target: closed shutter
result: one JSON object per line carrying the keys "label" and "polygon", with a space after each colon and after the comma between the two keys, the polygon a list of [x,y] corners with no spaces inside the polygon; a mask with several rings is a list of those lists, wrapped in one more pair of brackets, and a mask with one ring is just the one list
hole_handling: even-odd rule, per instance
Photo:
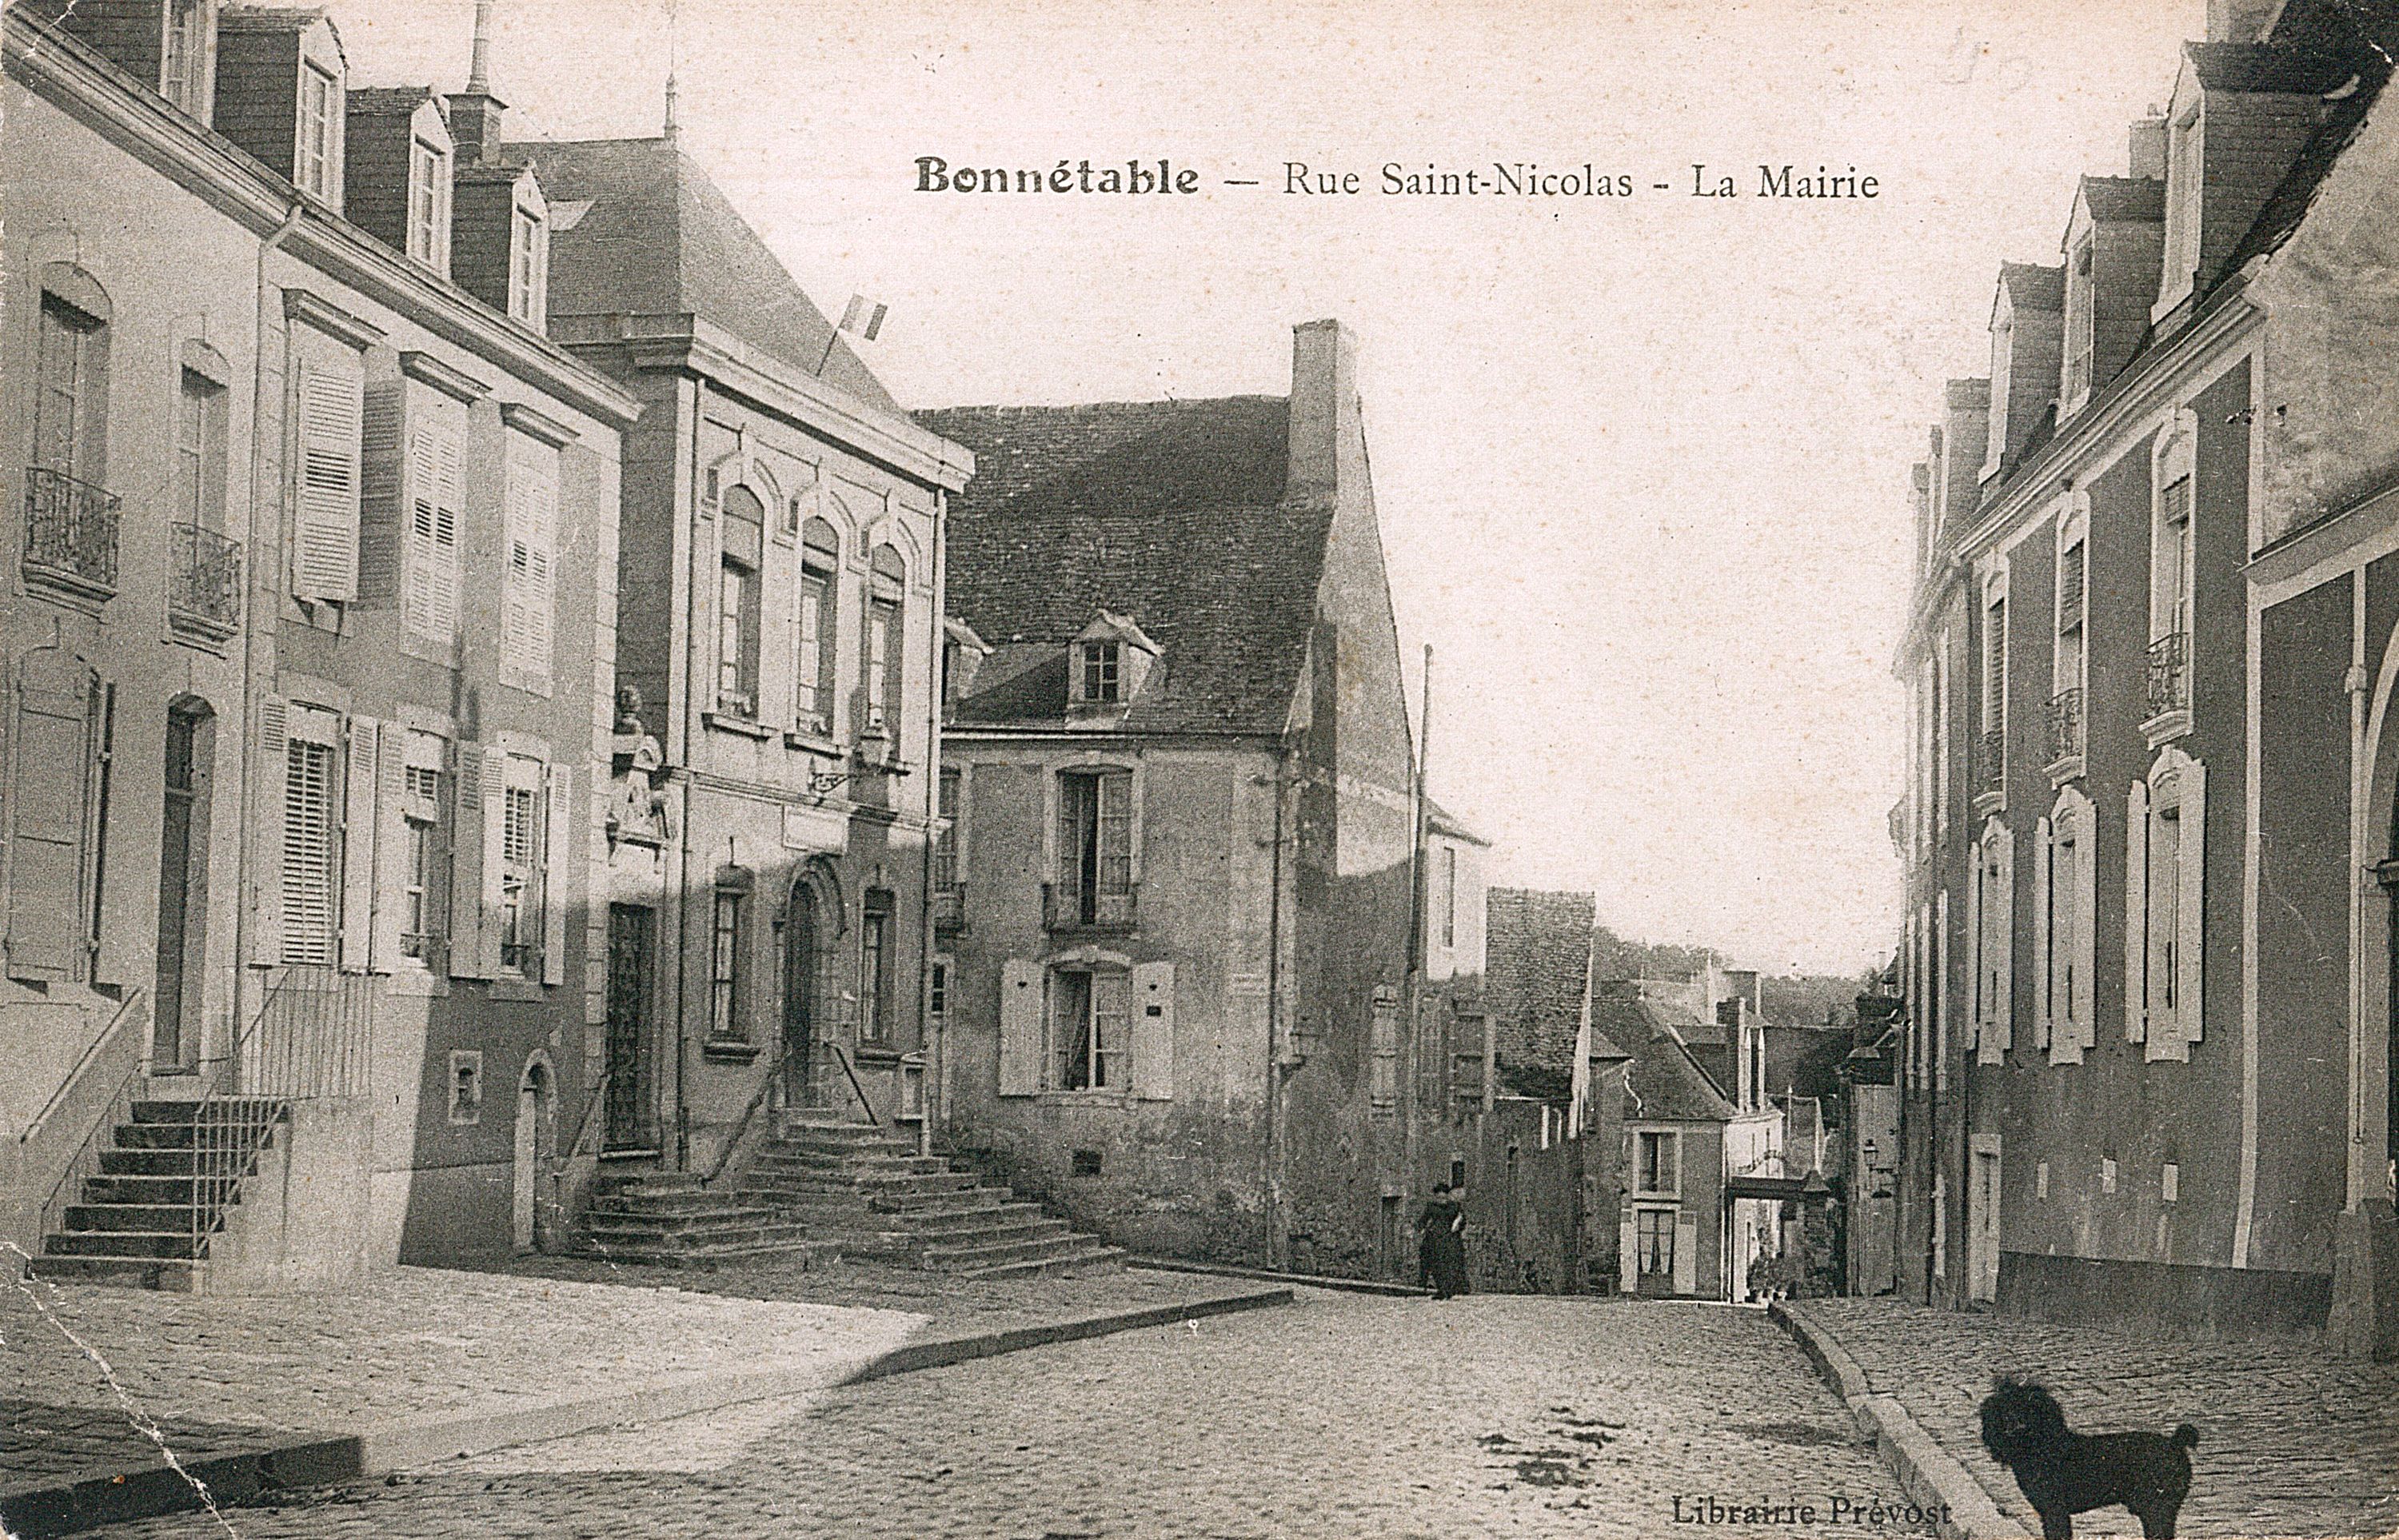
{"label": "closed shutter", "polygon": [[463,494],[463,441],[466,418],[464,407],[445,399],[423,402],[410,442],[403,616],[409,630],[443,642],[454,639],[457,623],[459,586],[459,546]]}
{"label": "closed shutter", "polygon": [[366,387],[362,395],[361,480],[358,597],[362,602],[389,601],[400,594],[406,504],[414,474],[402,446],[413,452],[417,435],[407,433],[408,386],[404,380],[380,381]]}
{"label": "closed shutter", "polygon": [[1998,1050],[2003,1055],[2013,1049],[2013,967],[2014,946],[2013,902],[2015,888],[2013,869],[2014,841],[2012,833],[2003,827],[1998,830],[1997,870],[1994,898],[1997,912],[1992,942],[1996,953],[1992,1020],[1998,1037]]}
{"label": "closed shutter", "polygon": [[1152,1100],[1172,1100],[1173,1092],[1175,967],[1171,962],[1137,964],[1132,970],[1132,1088],[1136,1097]]}
{"label": "closed shutter", "polygon": [[337,879],[339,798],[335,745],[331,724],[319,724],[325,713],[298,711],[287,739],[283,777],[281,884],[282,937],[281,960],[288,964],[329,967],[336,964],[339,923]]}
{"label": "closed shutter", "polygon": [[563,984],[571,891],[568,877],[579,820],[576,817],[571,767],[553,763],[548,767],[545,796],[548,827],[544,842],[541,895],[543,920],[542,982],[552,985]]}
{"label": "closed shutter", "polygon": [[504,658],[508,667],[532,680],[547,682],[550,673],[554,613],[556,491],[556,453],[520,437],[510,440],[505,510],[508,544],[504,608]]}
{"label": "closed shutter", "polygon": [[2078,831],[2076,843],[2075,894],[2075,924],[2070,944],[2075,966],[2070,1005],[2080,1040],[2085,1050],[2096,1047],[2095,995],[2097,821],[2095,806],[2084,804],[2077,808]]}
{"label": "closed shutter", "polygon": [[1628,1205],[1620,1209],[1619,1230],[1619,1286],[1621,1292],[1631,1294],[1637,1290],[1638,1245],[1636,1211]]}
{"label": "closed shutter", "polygon": [[2146,780],[2133,780],[2127,796],[2125,871],[2123,1003],[2125,1039],[2139,1044],[2147,1037],[2148,874],[2148,790]]}
{"label": "closed shutter", "polygon": [[1687,1208],[1675,1210],[1675,1236],[1673,1275],[1674,1290],[1677,1294],[1691,1295],[1697,1292],[1698,1219]]}
{"label": "closed shutter", "polygon": [[501,920],[508,792],[507,754],[501,749],[487,747],[482,751],[483,816],[481,831],[481,885],[476,897],[481,909],[479,977],[496,978],[502,970],[502,950],[505,939]]}
{"label": "closed shutter", "polygon": [[406,815],[409,751],[414,737],[395,722],[384,726],[375,783],[374,812],[374,885],[376,893],[371,936],[370,967],[379,973],[393,973],[400,962],[413,842]]}
{"label": "closed shutter", "polygon": [[14,791],[7,955],[9,976],[27,979],[65,980],[84,978],[89,963],[86,858],[89,830],[99,690],[96,679],[80,659],[70,659],[54,647],[31,654],[24,665],[16,731],[17,764]]}
{"label": "closed shutter", "polygon": [[484,754],[475,744],[461,741],[454,747],[455,769],[451,833],[452,847],[448,955],[450,975],[462,978],[489,977],[484,966],[482,914],[484,830],[487,822],[496,823],[503,791],[497,779],[486,780]]}
{"label": "closed shutter", "polygon": [[[283,858],[283,819],[272,812],[257,820],[257,880],[251,894],[253,910],[249,961],[264,966],[282,960],[282,919],[280,879]],[[261,700],[254,774],[263,787],[280,789],[287,774],[289,708],[284,700],[271,696]]]}
{"label": "closed shutter", "polygon": [[997,1095],[1006,1096],[1032,1096],[1040,1088],[1044,1037],[1043,974],[1039,965],[1029,960],[1010,959],[1002,965],[1000,983]]}
{"label": "closed shutter", "polygon": [[1098,777],[1100,858],[1099,869],[1099,891],[1105,894],[1123,894],[1131,889],[1132,775],[1125,773],[1111,773]]}
{"label": "closed shutter", "polygon": [[1985,1064],[1994,1061],[1990,1051],[1986,1049],[1986,990],[1985,985],[1986,936],[1983,916],[1984,899],[1984,856],[1979,847],[1972,848],[1970,879],[1966,885],[1968,913],[1967,918],[1968,974],[1965,993],[1968,1008],[1965,1047]]}
{"label": "closed shutter", "polygon": [[2054,945],[2050,930],[2052,884],[2056,880],[2056,852],[2053,821],[2045,817],[2037,820],[2035,831],[2031,930],[2035,947],[2036,1035],[2034,1047],[2050,1052],[2055,1061],[2055,1029],[2053,1006],[2055,984],[2053,974]]}
{"label": "closed shutter", "polygon": [[[374,719],[356,716],[349,720],[346,748],[345,801],[339,843],[342,881],[340,965],[346,972],[365,972],[370,965],[376,893],[375,871],[375,808],[380,725]],[[397,758],[400,746],[391,746]]]}
{"label": "closed shutter", "polygon": [[358,598],[362,389],[358,354],[328,341],[309,346],[302,357],[299,385],[294,592],[306,599],[346,601]]}
{"label": "closed shutter", "polygon": [[2175,959],[2176,1032],[2185,1047],[2201,1041],[2203,1034],[2203,951],[2205,770],[2203,765],[2190,761],[2177,772],[2180,830],[2179,894]]}

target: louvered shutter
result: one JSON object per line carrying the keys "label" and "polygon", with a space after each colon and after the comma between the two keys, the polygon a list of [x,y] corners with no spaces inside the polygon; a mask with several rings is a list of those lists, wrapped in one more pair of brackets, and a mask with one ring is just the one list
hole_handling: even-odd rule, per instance
{"label": "louvered shutter", "polygon": [[1972,847],[1970,881],[1966,884],[1968,963],[1966,1049],[1986,1063],[1992,1061],[1983,1054],[1986,1011],[1986,940],[1984,915],[1984,856],[1979,846]]}
{"label": "louvered shutter", "polygon": [[2203,1037],[2203,915],[2205,848],[2205,767],[2192,761],[2177,771],[2180,831],[2179,893],[2176,954],[2176,1033],[2184,1045],[2195,1044]]}
{"label": "louvered shutter", "polygon": [[1132,971],[1132,1087],[1134,1096],[1151,1101],[1173,1099],[1175,967],[1170,961],[1137,964]]}
{"label": "louvered shutter", "polygon": [[1673,1276],[1674,1292],[1686,1296],[1697,1293],[1698,1217],[1687,1208],[1675,1210],[1675,1236]]}
{"label": "louvered shutter", "polygon": [[531,679],[547,682],[551,669],[555,575],[556,454],[520,438],[511,440],[505,509],[508,545],[504,609],[504,656],[509,667]]}
{"label": "louvered shutter", "polygon": [[455,773],[451,828],[452,847],[449,926],[447,941],[450,975],[462,978],[488,977],[484,965],[482,912],[484,832],[487,822],[497,822],[503,792],[496,781],[486,781],[484,754],[475,744],[461,741],[454,748]]}
{"label": "louvered shutter", "polygon": [[2056,1044],[2056,1023],[2053,1016],[2054,945],[2049,929],[2052,912],[2051,888],[2056,875],[2056,851],[2053,821],[2045,817],[2036,821],[2033,847],[2034,859],[2031,928],[2035,952],[2035,1048],[2051,1052],[2054,1062]]}
{"label": "louvered shutter", "polygon": [[498,978],[503,967],[502,950],[505,939],[501,921],[508,794],[507,753],[496,747],[483,749],[482,779],[484,804],[481,831],[481,885],[476,898],[481,907],[479,977]]}
{"label": "louvered shutter", "polygon": [[[384,724],[376,776],[373,821],[375,899],[372,923],[370,966],[373,972],[393,973],[400,961],[412,844],[406,813],[407,768],[411,736],[397,723]],[[428,892],[426,900],[429,908],[433,896]]]}
{"label": "louvered shutter", "polygon": [[89,961],[85,855],[90,817],[98,686],[88,669],[50,647],[26,660],[16,729],[18,760],[13,796],[7,966],[12,978],[63,981],[84,977]]}
{"label": "louvered shutter", "polygon": [[2075,872],[2075,925],[2071,944],[2075,973],[2071,993],[2071,1006],[2080,1044],[2086,1050],[2095,1048],[2097,1039],[2095,1001],[2097,819],[2095,806],[2086,804],[2078,806],[2077,863]]}
{"label": "louvered shutter", "polygon": [[1100,892],[1117,896],[1131,891],[1132,775],[1114,771],[1098,777],[1100,856],[1099,870]]}
{"label": "louvered shutter", "polygon": [[282,962],[311,966],[331,966],[336,965],[340,899],[336,864],[340,798],[336,749],[330,729],[315,729],[304,735],[296,722],[287,737],[283,780],[281,881]]}
{"label": "louvered shutter", "polygon": [[358,596],[362,387],[357,354],[327,343],[313,347],[303,357],[299,382],[294,591],[305,599],[348,601]]}
{"label": "louvered shutter", "polygon": [[1998,911],[1992,942],[1997,953],[1992,1018],[2001,1055],[2013,1050],[2013,968],[2014,947],[2013,904],[2014,889],[2013,866],[2014,842],[2012,833],[2002,827],[1999,831],[1994,900]]}
{"label": "louvered shutter", "polygon": [[358,596],[361,601],[386,601],[401,595],[407,502],[413,493],[414,473],[402,446],[413,453],[418,434],[407,430],[408,385],[404,380],[377,381],[363,391],[361,483]]}
{"label": "louvered shutter", "polygon": [[544,842],[541,889],[543,925],[542,982],[552,985],[563,984],[571,890],[568,876],[575,855],[575,834],[580,823],[575,815],[572,768],[553,763],[548,767],[545,790],[547,829]]}
{"label": "louvered shutter", "polygon": [[2149,801],[2147,781],[2135,778],[2131,784],[2127,797],[2125,870],[2123,1001],[2125,1039],[2139,1044],[2147,1038],[2148,886]]}
{"label": "louvered shutter", "polygon": [[997,1095],[1004,1096],[1032,1096],[1040,1088],[1044,1042],[1043,1021],[1044,1006],[1043,976],[1039,965],[1029,960],[1010,959],[1002,965],[1000,982]]}
{"label": "louvered shutter", "polygon": [[[282,953],[281,881],[284,827],[279,805],[257,820],[258,878],[253,885],[250,962],[264,965],[280,962]],[[269,696],[260,702],[255,774],[260,783],[279,794],[288,777],[288,704],[280,698]]]}
{"label": "louvered shutter", "polygon": [[370,965],[376,894],[375,871],[375,811],[380,724],[373,718],[352,716],[347,728],[345,761],[345,803],[339,838],[342,892],[339,952],[341,968],[349,972],[366,972]]}

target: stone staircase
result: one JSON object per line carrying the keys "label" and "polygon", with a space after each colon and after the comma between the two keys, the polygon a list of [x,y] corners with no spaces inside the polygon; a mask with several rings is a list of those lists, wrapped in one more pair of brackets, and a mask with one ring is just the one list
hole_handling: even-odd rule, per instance
{"label": "stone staircase", "polygon": [[880,1257],[965,1277],[995,1277],[1116,1265],[1123,1253],[972,1171],[956,1169],[944,1157],[918,1155],[913,1139],[891,1129],[845,1121],[837,1114],[806,1113],[787,1117],[778,1136],[765,1143],[745,1171],[740,1189],[750,1202],[777,1210],[818,1236],[836,1241],[847,1255]]}
{"label": "stone staircase", "polygon": [[576,1254],[599,1260],[677,1266],[704,1266],[755,1260],[795,1262],[806,1268],[838,1261],[841,1247],[811,1233],[810,1227],[753,1196],[721,1185],[711,1186],[697,1173],[650,1172],[601,1176],[577,1234]]}
{"label": "stone staircase", "polygon": [[281,1102],[213,1098],[207,1101],[136,1101],[98,1155],[98,1172],[85,1177],[77,1201],[64,1208],[61,1229],[46,1235],[34,1272],[51,1280],[106,1283],[172,1291],[196,1290],[213,1236],[222,1234],[242,1186],[288,1119],[289,1109]]}

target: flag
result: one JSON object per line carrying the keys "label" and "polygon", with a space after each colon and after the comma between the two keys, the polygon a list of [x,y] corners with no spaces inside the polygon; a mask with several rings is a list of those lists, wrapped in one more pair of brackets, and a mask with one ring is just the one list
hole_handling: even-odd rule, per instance
{"label": "flag", "polygon": [[854,293],[849,299],[840,324],[841,331],[861,335],[864,340],[871,342],[876,339],[888,309],[887,304],[876,303],[869,309],[870,303],[864,296]]}

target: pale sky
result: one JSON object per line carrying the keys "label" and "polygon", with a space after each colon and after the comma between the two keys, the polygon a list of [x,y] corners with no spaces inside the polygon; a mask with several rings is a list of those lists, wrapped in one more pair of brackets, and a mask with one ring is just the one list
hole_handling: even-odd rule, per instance
{"label": "pale sky", "polygon": [[[1906,597],[1906,479],[1947,377],[1985,372],[1990,290],[2000,260],[2055,262],[2076,175],[2123,173],[2124,128],[2170,88],[2179,41],[2203,30],[2201,0],[1793,0],[1567,4],[1558,0],[1350,0],[1347,3],[682,0],[677,20],[682,139],[825,311],[858,290],[892,306],[867,361],[908,407],[1285,392],[1291,324],[1335,316],[1358,331],[1370,450],[1403,650],[1436,649],[1431,757],[1435,795],[1496,842],[1494,881],[1594,890],[1603,921],[1641,940],[1711,943],[1746,966],[1850,972],[1895,944],[1899,873],[1885,819],[1902,787],[1903,699],[1889,668]],[[661,0],[499,0],[494,76],[520,138],[656,133],[671,31]],[[358,82],[456,87],[464,74],[473,0],[333,0]],[[1165,156],[1200,171],[1201,193],[1178,198],[916,194],[913,161],[1016,168]],[[1381,196],[1383,164],[1462,169],[1515,160],[1632,176],[1633,198]],[[1760,162],[1877,176],[1874,201],[1806,202],[1757,196]],[[1280,191],[1287,160],[1360,174],[1361,196],[1303,199]],[[1690,197],[1693,162],[1736,179],[1737,199]]]}

